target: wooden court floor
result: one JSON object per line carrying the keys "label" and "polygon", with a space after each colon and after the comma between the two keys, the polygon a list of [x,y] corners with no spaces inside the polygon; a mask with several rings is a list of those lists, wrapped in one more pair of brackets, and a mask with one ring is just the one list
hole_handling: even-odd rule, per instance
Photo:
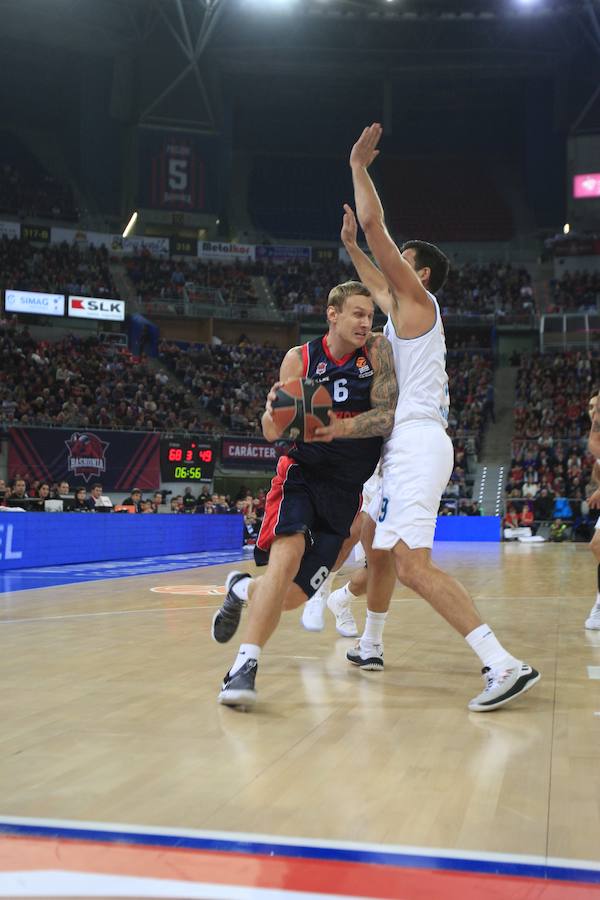
{"label": "wooden court floor", "polygon": [[[253,570],[252,562],[0,595],[0,815],[99,821],[514,854],[531,854],[579,860],[600,860],[600,634],[582,628],[596,591],[596,566],[584,545],[447,545],[436,548],[435,559],[469,586],[484,617],[509,649],[541,670],[542,683],[509,708],[486,714],[469,713],[465,704],[481,689],[477,659],[425,602],[398,587],[385,630],[385,672],[360,672],[343,660],[349,641],[337,637],[331,615],[322,634],[307,633],[299,625],[299,611],[287,614],[259,664],[259,703],[250,714],[223,708],[215,702],[221,679],[237,650],[237,639],[224,648],[210,641],[209,627],[227,571],[234,567]],[[354,613],[362,626],[365,603],[357,601]]]}

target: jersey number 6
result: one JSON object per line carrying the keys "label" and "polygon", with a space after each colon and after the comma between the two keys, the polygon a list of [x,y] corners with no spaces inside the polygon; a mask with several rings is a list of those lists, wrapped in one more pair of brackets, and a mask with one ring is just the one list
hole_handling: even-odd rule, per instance
{"label": "jersey number 6", "polygon": [[347,379],[339,379],[334,382],[333,389],[333,398],[335,402],[343,402],[347,400],[349,395],[348,388],[346,387],[347,383]]}

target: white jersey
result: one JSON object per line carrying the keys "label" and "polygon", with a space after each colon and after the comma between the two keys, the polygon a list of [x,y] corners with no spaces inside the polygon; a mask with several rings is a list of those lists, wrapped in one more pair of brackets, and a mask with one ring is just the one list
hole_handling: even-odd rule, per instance
{"label": "white jersey", "polygon": [[446,370],[446,349],[445,336],[439,306],[435,297],[428,292],[435,309],[436,319],[431,329],[421,336],[410,339],[398,338],[390,315],[383,331],[392,346],[399,392],[395,415],[394,428],[388,442],[392,441],[398,429],[409,423],[425,424],[432,421],[447,428],[449,408],[448,376]]}

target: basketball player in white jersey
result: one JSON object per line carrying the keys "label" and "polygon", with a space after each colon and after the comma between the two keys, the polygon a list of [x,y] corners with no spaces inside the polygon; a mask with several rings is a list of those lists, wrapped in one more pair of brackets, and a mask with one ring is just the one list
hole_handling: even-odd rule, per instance
{"label": "basketball player in white jersey", "polygon": [[[600,508],[600,454],[600,410],[597,409],[598,395],[594,395],[589,402],[589,414],[592,423],[589,438],[589,450],[596,458],[592,473],[591,479],[596,485],[597,489],[589,498],[588,503],[591,508],[596,509]],[[594,535],[589,546],[598,563],[597,575],[598,579],[598,589],[595,602],[585,623],[585,628],[589,630],[600,630],[600,516],[596,523]]]}
{"label": "basketball player in white jersey", "polygon": [[367,170],[379,152],[377,147],[383,131],[380,124],[374,124],[364,130],[350,155],[358,219],[379,269],[360,250],[356,242],[356,219],[347,205],[342,237],[350,257],[377,304],[388,316],[384,332],[392,344],[399,390],[394,429],[384,443],[382,456],[383,486],[368,568],[368,612],[365,630],[355,649],[347,654],[349,662],[367,669],[383,668],[383,630],[395,577],[426,600],[462,636],[481,660],[485,689],[468,704],[471,711],[489,711],[509,703],[540,680],[539,673],[503,648],[488,625],[483,623],[466,588],[431,562],[431,553],[440,499],[453,469],[453,446],[446,432],[449,404],[445,338],[439,307],[433,293],[442,287],[450,264],[439,248],[422,241],[410,241],[399,250],[387,231],[382,205]]}

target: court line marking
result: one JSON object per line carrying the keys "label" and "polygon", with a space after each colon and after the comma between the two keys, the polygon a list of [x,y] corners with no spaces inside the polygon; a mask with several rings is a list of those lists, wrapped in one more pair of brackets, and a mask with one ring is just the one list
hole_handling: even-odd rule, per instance
{"label": "court line marking", "polygon": [[455,850],[449,849],[312,839],[296,837],[164,827],[159,829],[155,827],[86,821],[6,816],[0,815],[0,834],[36,837],[74,839],[118,843],[127,838],[127,843],[262,855],[345,860],[375,863],[389,866],[458,871],[473,871],[599,883],[600,879],[600,861],[529,855]]}
{"label": "court line marking", "polygon": [[131,614],[154,613],[168,613],[193,610],[198,611],[209,609],[217,609],[221,607],[217,606],[182,606],[180,607],[158,608],[150,608],[110,611],[105,611],[90,613],[70,614],[51,616],[27,617],[11,619],[0,619],[0,625],[26,623],[59,620],[84,618],[113,616]]}
{"label": "court line marking", "polygon": [[73,897],[92,897],[137,898],[141,897],[170,900],[255,900],[259,895],[267,900],[337,900],[373,900],[362,896],[344,894],[342,899],[339,895],[263,887],[184,881],[171,879],[99,874],[78,872],[74,873],[60,870],[35,870],[31,871],[18,871],[0,874],[0,897],[14,898],[19,897],[56,897],[60,896]]}
{"label": "court line marking", "polygon": [[[155,613],[168,613],[193,610],[197,611],[219,609],[221,605],[204,605],[200,606],[184,606],[164,608],[149,608],[109,611],[104,611],[89,613],[69,614],[50,616],[26,617],[7,619],[0,619],[0,626],[4,625],[37,622],[97,617],[103,617],[132,614]],[[395,598],[390,602],[397,603],[415,602],[423,599],[419,597],[411,597],[409,598]],[[514,599],[513,597],[507,598],[495,597],[491,598],[475,596],[475,600],[502,599]],[[564,599],[560,597],[519,598],[522,599],[534,599],[555,600]],[[600,667],[588,667],[588,677],[600,679],[600,675],[589,675],[589,669],[596,669],[600,671]],[[588,598],[570,597],[575,600]]]}

